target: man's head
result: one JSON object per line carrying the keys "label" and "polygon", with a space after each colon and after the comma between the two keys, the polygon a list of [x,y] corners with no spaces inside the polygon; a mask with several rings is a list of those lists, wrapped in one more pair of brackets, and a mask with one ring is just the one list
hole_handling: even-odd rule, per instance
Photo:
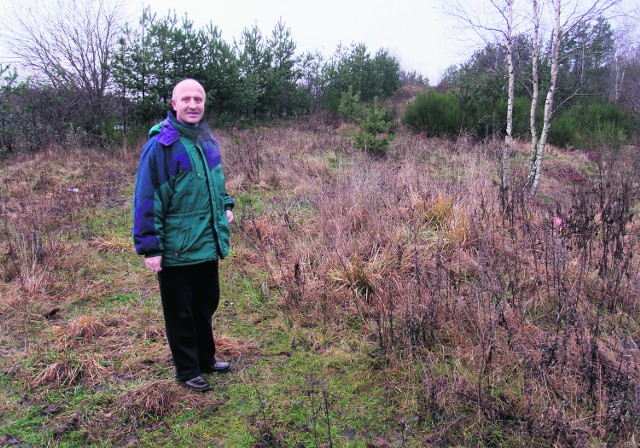
{"label": "man's head", "polygon": [[202,86],[195,79],[186,79],[177,83],[173,90],[171,102],[172,106],[175,111],[177,120],[183,124],[196,125],[202,118],[204,113],[205,97],[205,92]]}

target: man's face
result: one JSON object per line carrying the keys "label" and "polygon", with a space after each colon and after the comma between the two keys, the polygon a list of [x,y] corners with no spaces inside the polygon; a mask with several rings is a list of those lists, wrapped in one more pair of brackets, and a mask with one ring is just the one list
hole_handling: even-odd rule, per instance
{"label": "man's face", "polygon": [[195,81],[191,80],[187,80],[177,84],[171,103],[175,111],[177,120],[183,124],[196,125],[202,118],[204,113],[205,95],[204,91],[201,85]]}

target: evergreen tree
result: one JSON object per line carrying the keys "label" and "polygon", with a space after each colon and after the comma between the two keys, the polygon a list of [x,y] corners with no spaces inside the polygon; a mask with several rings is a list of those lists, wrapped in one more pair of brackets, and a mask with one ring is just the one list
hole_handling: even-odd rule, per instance
{"label": "evergreen tree", "polygon": [[299,93],[305,97],[302,103],[306,109],[305,114],[314,113],[319,107],[324,88],[323,65],[325,62],[323,56],[317,51],[313,53],[307,52],[299,59],[300,75],[300,80],[298,81]]}
{"label": "evergreen tree", "polygon": [[592,22],[581,22],[564,37],[560,49],[560,77],[562,81],[559,85],[557,96],[561,103],[570,104],[575,104],[576,100],[575,96],[592,95],[602,95],[607,93],[609,70],[615,55],[615,41],[612,28],[606,19],[600,17]]}
{"label": "evergreen tree", "polygon": [[240,95],[240,71],[239,62],[233,48],[222,39],[220,30],[211,23],[202,34],[204,57],[203,74],[199,77],[207,95],[207,111],[216,115],[237,115],[241,108],[238,99]]}
{"label": "evergreen tree", "polygon": [[374,58],[373,63],[376,83],[380,83],[380,87],[381,97],[389,97],[395,94],[401,86],[400,67],[398,60],[394,57],[385,49],[379,49]]}
{"label": "evergreen tree", "polygon": [[285,113],[290,114],[300,105],[300,96],[298,92],[297,82],[301,79],[302,74],[298,64],[300,60],[295,54],[296,45],[291,36],[290,30],[280,19],[274,27],[271,37],[267,40],[272,58],[271,62],[272,66],[270,72],[267,86],[268,90],[266,94],[266,104],[269,108],[272,116],[282,117]]}
{"label": "evergreen tree", "polygon": [[401,85],[399,63],[385,50],[379,50],[373,59],[364,43],[352,45],[348,51],[339,45],[334,56],[325,67],[324,73],[327,81],[325,93],[325,106],[331,109],[337,109],[342,93],[352,87],[354,93],[360,94],[362,101],[368,102],[377,97],[387,97],[395,93]]}
{"label": "evergreen tree", "polygon": [[20,88],[16,86],[17,76],[17,72],[8,65],[4,65],[0,64],[0,152],[4,150],[12,151],[14,146],[14,138],[16,129],[15,104],[12,97]]}
{"label": "evergreen tree", "polygon": [[242,113],[247,116],[252,117],[264,115],[267,110],[267,88],[273,56],[270,49],[267,45],[261,32],[256,24],[251,28],[245,28],[242,33],[240,40],[236,45],[236,50],[239,54],[239,60],[241,88],[239,94],[239,108]]}

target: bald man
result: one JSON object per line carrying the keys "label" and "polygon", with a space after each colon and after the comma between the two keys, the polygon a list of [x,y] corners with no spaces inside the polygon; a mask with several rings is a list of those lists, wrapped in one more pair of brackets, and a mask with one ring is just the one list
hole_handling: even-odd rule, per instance
{"label": "bald man", "polygon": [[174,113],[169,112],[167,119],[150,130],[149,139],[142,150],[135,186],[133,239],[137,254],[144,255],[146,268],[157,274],[168,342],[172,355],[177,379],[188,389],[205,393],[211,387],[202,375],[206,373],[222,373],[230,370],[230,362],[217,360],[212,327],[212,317],[218,306],[220,295],[218,264],[229,252],[230,224],[233,220],[233,201],[226,191],[218,143],[210,133],[203,119],[206,97],[204,89],[195,79],[185,79],[174,86],[171,102]]}

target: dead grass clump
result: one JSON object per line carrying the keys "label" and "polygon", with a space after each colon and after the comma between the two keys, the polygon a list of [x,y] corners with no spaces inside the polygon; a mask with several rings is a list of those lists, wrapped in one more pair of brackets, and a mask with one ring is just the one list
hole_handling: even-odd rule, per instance
{"label": "dead grass clump", "polygon": [[70,338],[91,339],[95,339],[105,335],[109,332],[109,328],[96,317],[84,315],[77,318],[68,324],[68,333]]}
{"label": "dead grass clump", "polygon": [[450,220],[453,214],[453,198],[445,198],[441,196],[437,196],[436,198],[428,200],[424,205],[424,217],[427,224],[437,229],[444,227]]}
{"label": "dead grass clump", "polygon": [[124,236],[116,234],[112,234],[105,237],[97,237],[93,239],[92,244],[99,252],[122,253],[131,252],[133,249],[132,244],[130,238],[127,238]]}
{"label": "dead grass clump", "polygon": [[168,380],[157,380],[144,385],[127,392],[121,396],[114,406],[118,409],[122,409],[130,418],[143,419],[157,417],[161,417],[177,413],[180,409],[182,403],[185,399],[185,394],[180,391],[176,383]]}
{"label": "dead grass clump", "polygon": [[473,242],[472,230],[470,226],[466,211],[459,205],[454,204],[453,198],[444,198],[441,195],[426,201],[423,207],[424,224],[427,229],[434,229],[436,232],[437,245],[448,252],[466,247]]}
{"label": "dead grass clump", "polygon": [[255,354],[259,352],[259,348],[256,344],[239,341],[237,339],[226,336],[215,336],[216,353],[217,352],[231,358],[237,358],[243,355],[251,354]]}
{"label": "dead grass clump", "polygon": [[85,384],[93,385],[103,381],[107,378],[112,375],[111,369],[103,366],[99,358],[79,355],[67,350],[59,353],[56,360],[47,366],[38,374],[32,379],[32,386],[37,386],[46,385],[58,387],[65,386],[72,386],[81,382]]}
{"label": "dead grass clump", "polygon": [[348,258],[339,255],[337,266],[329,275],[335,286],[338,290],[346,288],[356,296],[361,296],[368,302],[372,295],[379,291],[383,280],[389,271],[390,265],[388,254],[381,253],[379,250],[367,256],[361,257],[355,254]]}

